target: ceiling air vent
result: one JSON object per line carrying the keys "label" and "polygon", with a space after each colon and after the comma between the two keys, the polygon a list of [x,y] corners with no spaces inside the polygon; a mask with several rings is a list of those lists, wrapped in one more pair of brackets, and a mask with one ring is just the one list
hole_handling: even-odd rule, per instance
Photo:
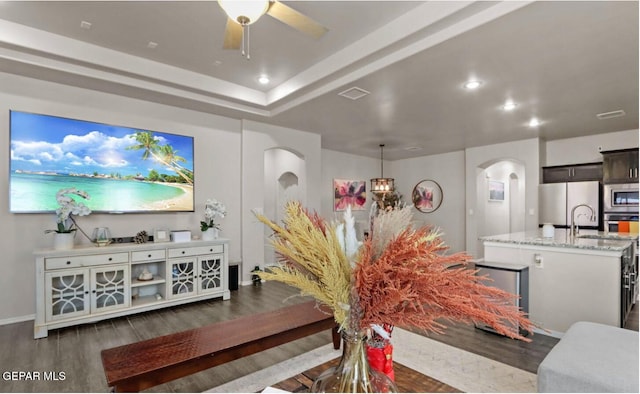
{"label": "ceiling air vent", "polygon": [[617,110],[615,111],[614,111],[602,113],[597,114],[596,117],[601,120],[613,118],[618,117],[624,116],[627,114],[622,110]]}
{"label": "ceiling air vent", "polygon": [[352,100],[356,100],[370,94],[371,93],[363,89],[356,87],[352,87],[348,89],[339,93],[338,94],[338,95]]}

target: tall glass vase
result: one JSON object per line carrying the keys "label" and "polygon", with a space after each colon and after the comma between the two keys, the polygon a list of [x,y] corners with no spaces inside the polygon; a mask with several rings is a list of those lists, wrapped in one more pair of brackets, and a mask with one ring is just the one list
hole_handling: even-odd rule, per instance
{"label": "tall glass vase", "polygon": [[323,372],[314,382],[311,388],[311,392],[360,393],[394,393],[398,392],[397,386],[388,376],[371,368],[368,361],[365,343],[366,343],[364,335],[359,332],[345,330],[342,334],[343,342],[343,353],[338,365]]}

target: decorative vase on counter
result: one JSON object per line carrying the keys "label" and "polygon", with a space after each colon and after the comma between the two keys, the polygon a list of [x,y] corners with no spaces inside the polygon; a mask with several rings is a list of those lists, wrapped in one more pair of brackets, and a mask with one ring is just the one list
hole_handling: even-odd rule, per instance
{"label": "decorative vase on counter", "polygon": [[92,240],[96,245],[101,246],[106,246],[110,244],[112,240],[110,231],[108,227],[99,227],[94,229],[93,233]]}
{"label": "decorative vase on counter", "polygon": [[53,246],[55,250],[66,250],[74,248],[74,244],[75,232],[64,233],[60,233],[56,232],[54,235],[54,244]]}
{"label": "decorative vase on counter", "polygon": [[542,228],[543,238],[554,238],[555,232],[555,228],[552,224],[548,223],[544,223]]}
{"label": "decorative vase on counter", "polygon": [[371,368],[369,364],[365,343],[365,334],[347,329],[342,332],[343,344],[343,353],[338,365],[323,372],[314,382],[310,391],[318,393],[394,393],[398,392],[396,384],[386,375]]}
{"label": "decorative vase on counter", "polygon": [[211,227],[202,233],[202,240],[209,241],[217,239],[219,235],[219,229],[212,227]]}

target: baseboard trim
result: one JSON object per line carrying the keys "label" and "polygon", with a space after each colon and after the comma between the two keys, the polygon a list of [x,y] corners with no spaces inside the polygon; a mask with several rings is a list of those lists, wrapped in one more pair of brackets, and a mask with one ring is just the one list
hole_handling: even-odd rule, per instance
{"label": "baseboard trim", "polygon": [[0,320],[0,326],[18,323],[31,320],[35,320],[35,314],[30,314],[32,315],[28,315],[16,317],[5,319]]}

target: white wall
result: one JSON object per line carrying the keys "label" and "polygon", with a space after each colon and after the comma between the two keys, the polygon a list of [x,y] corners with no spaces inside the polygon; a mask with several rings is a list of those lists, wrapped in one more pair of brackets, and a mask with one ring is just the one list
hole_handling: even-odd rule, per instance
{"label": "white wall", "polygon": [[412,191],[419,182],[427,179],[435,181],[440,185],[443,193],[442,205],[436,210],[430,213],[423,213],[413,208],[415,223],[419,225],[432,225],[440,228],[444,232],[443,239],[449,247],[451,252],[465,251],[465,218],[464,214],[465,206],[465,159],[463,150],[448,153],[395,161],[391,162],[389,173],[395,178],[397,190],[403,195],[403,199],[408,205],[412,205]]}
{"label": "white wall", "polygon": [[[464,170],[464,151],[449,153],[389,162],[385,161],[385,175],[394,177],[396,188],[403,196],[402,201],[412,206],[411,194],[415,185],[425,179],[431,179],[438,182],[443,190],[444,197],[442,204],[436,211],[426,214],[413,209],[414,221],[417,225],[431,225],[441,228],[444,233],[443,239],[450,248],[451,253],[465,250],[464,209]],[[369,180],[380,175],[380,160],[372,158],[358,156],[330,150],[322,149],[322,184],[323,190],[332,191],[334,178],[361,180],[367,181],[367,202],[365,211],[354,211],[354,216],[359,223],[361,228],[368,220],[370,206],[372,198],[369,188]],[[321,216],[328,219],[340,219],[341,214],[333,211],[333,194],[323,192]]]}
{"label": "white wall", "polygon": [[[372,158],[348,154],[331,150],[322,149],[322,176],[321,180],[322,196],[320,211],[321,216],[328,220],[342,220],[342,212],[334,212],[333,179],[365,180],[367,193],[366,198],[365,210],[352,212],[356,222],[358,234],[358,238],[361,239],[363,233],[368,227],[369,214],[372,201],[372,196],[370,192],[370,179],[380,176],[380,159],[376,159]],[[385,169],[390,164],[385,161]]]}
{"label": "white wall", "polygon": [[307,183],[306,191],[301,192],[306,195],[306,207],[319,211],[322,190],[321,183],[321,151],[319,135],[286,128],[268,125],[252,121],[242,120],[242,127],[242,231],[243,258],[241,282],[250,282],[251,270],[256,266],[264,267],[265,258],[264,248],[255,246],[265,243],[264,230],[264,225],[256,219],[253,210],[264,213],[265,193],[263,188],[265,175],[265,162],[264,157],[265,151],[276,148],[281,148],[294,152],[304,160],[305,169],[304,178]]}
{"label": "white wall", "polygon": [[[204,202],[209,198],[215,198],[227,205],[228,215],[221,222],[221,236],[233,240],[230,245],[230,261],[241,260],[240,237],[241,228],[240,213],[241,143],[240,122],[228,118],[72,87],[6,74],[0,72],[0,151],[9,153],[9,109],[53,115],[191,136],[195,137],[195,213],[128,214],[124,215],[94,214],[79,218],[79,225],[89,232],[95,227],[103,226],[109,227],[113,236],[132,236],[141,230],[151,231],[156,227],[165,227],[171,229],[189,229],[199,235],[199,221],[203,219]],[[0,322],[22,320],[35,313],[35,281],[33,249],[52,247],[52,235],[44,235],[44,230],[55,228],[55,214],[12,214],[8,212],[9,202],[8,184],[9,164],[8,155],[3,155],[0,165],[0,220],[3,235],[0,239],[0,248],[3,254],[0,265]]]}
{"label": "white wall", "polygon": [[600,151],[604,151],[631,148],[637,148],[639,145],[639,134],[638,130],[628,130],[616,132],[582,137],[555,140],[546,142],[546,161],[542,162],[541,166],[549,166],[584,163],[600,162],[603,160]]}

